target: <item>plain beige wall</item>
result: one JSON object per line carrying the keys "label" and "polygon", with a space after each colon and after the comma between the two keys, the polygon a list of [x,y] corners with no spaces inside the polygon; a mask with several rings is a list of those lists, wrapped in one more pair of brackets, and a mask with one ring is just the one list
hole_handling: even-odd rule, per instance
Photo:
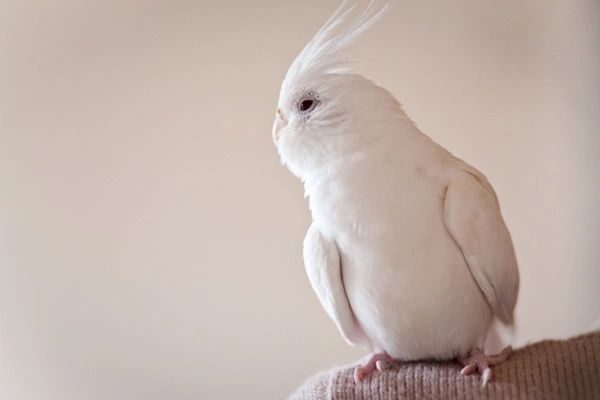
{"label": "plain beige wall", "polygon": [[[131,1],[0,1],[0,399],[159,399],[282,398],[316,370],[355,359],[364,353],[346,346],[312,294],[301,260],[301,243],[310,219],[300,183],[280,166],[269,134],[280,82],[294,56],[337,5],[337,1]],[[354,53],[362,71],[393,91],[424,132],[484,171],[496,188],[517,248],[523,287],[518,304],[519,343],[545,337],[562,337],[582,332],[600,313],[600,138],[600,2],[593,0],[426,1],[400,0],[390,14],[363,39]]]}

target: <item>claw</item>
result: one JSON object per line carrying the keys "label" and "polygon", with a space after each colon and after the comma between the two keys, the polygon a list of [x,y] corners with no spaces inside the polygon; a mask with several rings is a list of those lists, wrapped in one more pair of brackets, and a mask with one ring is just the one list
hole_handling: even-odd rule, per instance
{"label": "claw", "polygon": [[505,361],[512,354],[512,348],[509,346],[496,355],[491,355],[489,356],[485,355],[481,349],[475,348],[468,357],[463,358],[459,360],[465,367],[461,370],[461,375],[471,375],[477,371],[481,374],[482,384],[485,387],[489,382],[493,380],[493,372],[491,367]]}
{"label": "claw", "polygon": [[460,374],[463,375],[470,375],[474,373],[477,369],[477,366],[474,364],[468,364],[461,370]]}
{"label": "claw", "polygon": [[383,371],[389,367],[389,365],[387,361],[381,359],[376,361],[376,368],[379,372]]}
{"label": "claw", "polygon": [[489,367],[485,369],[482,374],[482,386],[485,387],[490,380],[491,380],[493,376],[491,368],[490,369]]}
{"label": "claw", "polygon": [[368,376],[375,370],[380,371],[380,372],[388,368],[394,361],[387,353],[383,352],[384,353],[373,353],[365,364],[357,366],[354,371],[354,381],[357,383],[361,381]]}

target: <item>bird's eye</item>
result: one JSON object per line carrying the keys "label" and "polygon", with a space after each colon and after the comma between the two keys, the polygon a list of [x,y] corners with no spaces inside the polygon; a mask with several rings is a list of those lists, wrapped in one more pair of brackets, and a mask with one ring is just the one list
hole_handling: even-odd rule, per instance
{"label": "bird's eye", "polygon": [[300,104],[300,111],[306,111],[312,107],[314,103],[314,101],[309,99],[305,100],[303,100]]}
{"label": "bird's eye", "polygon": [[298,110],[303,113],[306,113],[311,111],[315,108],[318,103],[318,101],[314,96],[310,95],[303,98],[297,103]]}

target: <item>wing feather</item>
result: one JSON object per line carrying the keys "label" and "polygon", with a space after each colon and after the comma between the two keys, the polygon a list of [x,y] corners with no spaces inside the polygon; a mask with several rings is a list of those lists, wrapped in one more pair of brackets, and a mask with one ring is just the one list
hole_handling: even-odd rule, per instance
{"label": "wing feather", "polygon": [[505,323],[511,323],[516,302],[519,284],[519,276],[516,258],[511,237],[502,217],[496,195],[485,177],[476,171],[463,171],[447,188],[445,199],[444,214],[447,228],[461,249],[472,275],[482,291],[495,314]]}
{"label": "wing feather", "polygon": [[337,247],[333,241],[325,238],[313,224],[309,229],[305,238],[303,251],[306,271],[313,289],[328,315],[335,323],[345,340],[352,345],[365,344],[365,335],[356,320],[348,300],[343,283],[340,258]]}

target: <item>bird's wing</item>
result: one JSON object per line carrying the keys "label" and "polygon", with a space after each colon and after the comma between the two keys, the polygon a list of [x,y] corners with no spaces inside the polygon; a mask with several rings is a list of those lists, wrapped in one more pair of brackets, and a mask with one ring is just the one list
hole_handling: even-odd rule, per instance
{"label": "bird's wing", "polygon": [[511,323],[516,302],[519,284],[519,276],[516,258],[510,234],[502,218],[497,198],[491,186],[483,175],[477,171],[468,169],[460,173],[448,185],[445,198],[444,213],[446,227],[461,249],[471,273],[494,312],[504,323]]}
{"label": "bird's wing", "polygon": [[366,337],[357,322],[347,298],[342,278],[341,262],[339,252],[334,241],[326,238],[321,234],[313,223],[307,233],[304,241],[303,252],[306,271],[313,289],[330,318],[334,321],[345,340],[352,345],[365,344]]}

